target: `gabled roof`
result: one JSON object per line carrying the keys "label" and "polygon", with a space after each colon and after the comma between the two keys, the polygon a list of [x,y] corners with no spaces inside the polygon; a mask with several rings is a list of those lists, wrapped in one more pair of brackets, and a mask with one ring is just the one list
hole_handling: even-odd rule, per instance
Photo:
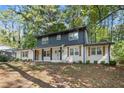
{"label": "gabled roof", "polygon": [[78,27],[66,30],[57,32],[45,34],[40,36],[36,36],[36,38],[38,38],[50,36],[56,35],[69,33],[70,32],[81,31],[85,31],[86,30],[86,26],[82,26],[84,27]]}

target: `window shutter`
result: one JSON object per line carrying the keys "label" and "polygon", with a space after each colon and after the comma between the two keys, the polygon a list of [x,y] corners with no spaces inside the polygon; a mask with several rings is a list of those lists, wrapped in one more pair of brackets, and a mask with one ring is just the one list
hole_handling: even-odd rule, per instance
{"label": "window shutter", "polygon": [[88,56],[90,56],[90,47],[88,47]]}
{"label": "window shutter", "polygon": [[105,46],[103,46],[103,57],[105,54]]}
{"label": "window shutter", "polygon": [[44,60],[44,49],[42,49],[42,60]]}
{"label": "window shutter", "polygon": [[60,60],[62,60],[62,47],[60,47]]}
{"label": "window shutter", "polygon": [[69,47],[67,47],[67,55],[69,58]]}
{"label": "window shutter", "polygon": [[79,56],[81,56],[81,46],[79,46]]}

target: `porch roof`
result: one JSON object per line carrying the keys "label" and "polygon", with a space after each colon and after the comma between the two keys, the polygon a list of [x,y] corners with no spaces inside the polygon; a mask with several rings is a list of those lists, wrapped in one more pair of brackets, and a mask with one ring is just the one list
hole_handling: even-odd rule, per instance
{"label": "porch roof", "polygon": [[83,45],[85,46],[89,46],[102,45],[111,45],[116,43],[112,42],[99,42],[97,43],[88,43]]}

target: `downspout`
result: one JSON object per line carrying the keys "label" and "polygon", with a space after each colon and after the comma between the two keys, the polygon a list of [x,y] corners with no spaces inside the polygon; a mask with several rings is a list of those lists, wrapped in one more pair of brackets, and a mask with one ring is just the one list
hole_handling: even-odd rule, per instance
{"label": "downspout", "polygon": [[85,44],[88,43],[88,37],[87,28],[84,32],[84,39],[83,52],[83,63],[86,63],[86,55]]}

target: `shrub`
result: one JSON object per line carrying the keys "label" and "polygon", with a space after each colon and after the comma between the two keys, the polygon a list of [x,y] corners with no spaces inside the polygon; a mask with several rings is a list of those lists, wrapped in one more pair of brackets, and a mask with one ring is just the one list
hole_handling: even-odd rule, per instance
{"label": "shrub", "polygon": [[32,62],[32,59],[29,59],[29,62]]}
{"label": "shrub", "polygon": [[109,63],[105,63],[105,65],[109,65]]}
{"label": "shrub", "polygon": [[10,58],[9,59],[10,62],[15,61],[15,58],[12,57]]}
{"label": "shrub", "polygon": [[109,64],[109,65],[114,66],[116,65],[116,61],[112,60],[114,61],[110,61]]}
{"label": "shrub", "polygon": [[120,64],[124,64],[124,60],[119,60],[118,63]]}
{"label": "shrub", "polygon": [[19,60],[19,58],[17,58],[13,61],[18,62]]}
{"label": "shrub", "polygon": [[82,64],[82,60],[79,60],[79,63]]}
{"label": "shrub", "polygon": [[90,64],[90,60],[88,60],[87,59],[86,64]]}
{"label": "shrub", "polygon": [[98,62],[99,61],[94,61],[94,64],[97,64]]}
{"label": "shrub", "polygon": [[104,65],[105,65],[105,61],[101,61],[101,64]]}
{"label": "shrub", "polygon": [[4,55],[0,55],[0,62],[5,62],[9,61],[10,58]]}
{"label": "shrub", "polygon": [[27,62],[29,60],[25,59],[24,58],[23,62]]}
{"label": "shrub", "polygon": [[32,61],[30,60],[32,59],[27,59],[28,62]]}
{"label": "shrub", "polygon": [[20,59],[19,59],[20,62],[24,60]]}
{"label": "shrub", "polygon": [[77,62],[74,61],[73,63],[75,64]]}

